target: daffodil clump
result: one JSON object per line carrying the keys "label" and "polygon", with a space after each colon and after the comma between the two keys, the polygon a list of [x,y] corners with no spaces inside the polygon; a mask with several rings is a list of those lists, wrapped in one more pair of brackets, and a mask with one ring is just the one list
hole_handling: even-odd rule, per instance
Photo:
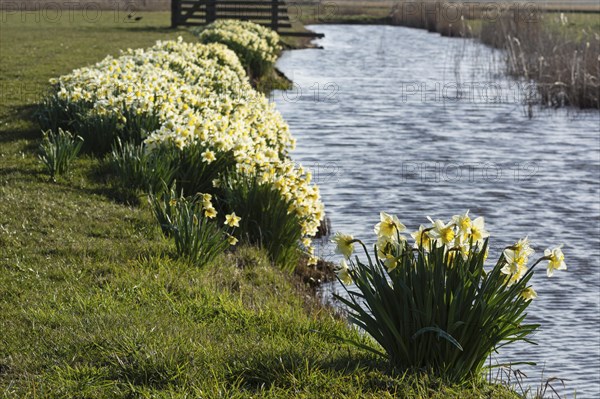
{"label": "daffodil clump", "polygon": [[[504,250],[491,270],[485,266],[488,255],[488,235],[483,217],[471,218],[468,211],[463,214],[454,216],[448,221],[430,219],[430,226],[423,225],[409,235],[404,224],[395,216],[382,212],[374,230],[377,238],[372,257],[363,242],[350,235],[338,233],[333,239],[337,253],[344,255],[337,276],[346,285],[355,284],[359,291],[347,289],[348,297],[335,296],[350,309],[350,320],[370,334],[384,350],[375,352],[388,358],[395,366],[403,368],[428,368],[453,380],[460,381],[479,376],[489,355],[499,347],[519,340],[530,342],[528,336],[540,326],[525,323],[526,309],[537,294],[529,283],[535,268],[540,262],[547,262],[547,274],[550,278],[556,270],[566,270],[562,248],[547,249],[538,261],[529,267],[529,258],[534,252],[526,237]],[[367,261],[352,256],[357,245],[362,246]]]}
{"label": "daffodil clump", "polygon": [[55,133],[50,130],[43,133],[43,140],[39,147],[39,152],[38,157],[53,181],[57,175],[69,172],[72,161],[77,157],[84,141],[79,137],[74,137],[70,132],[60,129]]}
{"label": "daffodil clump", "polygon": [[214,260],[216,256],[223,252],[228,248],[237,244],[238,240],[234,235],[234,229],[239,226],[240,218],[235,213],[227,214],[222,226],[217,221],[218,213],[213,204],[213,198],[211,194],[205,193],[198,193],[191,197],[177,196],[172,188],[159,195],[149,194],[149,202],[155,215],[161,226],[163,232],[166,236],[174,239],[178,256],[183,258],[200,267]]}
{"label": "daffodil clump", "polygon": [[[240,161],[251,157],[255,151],[263,161],[277,160],[295,145],[286,123],[265,96],[253,90],[244,71],[235,54],[222,44],[208,44],[186,43],[180,40],[160,42],[148,49],[128,50],[117,58],[108,57],[94,66],[75,70],[70,74],[51,81],[54,85],[53,108],[59,108],[64,114],[64,118],[55,122],[61,124],[75,124],[89,120],[114,121],[115,135],[126,141],[132,140],[143,141],[150,145],[169,141],[182,148],[199,140],[216,151],[234,150],[239,153],[245,152]],[[91,138],[89,133],[83,131],[86,141]],[[110,146],[113,142],[109,139],[105,146]]]}
{"label": "daffodil clump", "polygon": [[[283,198],[290,202],[289,212],[296,214],[302,222],[300,227],[302,238],[316,235],[323,216],[323,205],[320,201],[318,187],[311,183],[310,173],[292,163],[287,155],[295,146],[295,141],[281,115],[263,94],[254,90],[236,54],[225,45],[218,43],[186,43],[180,38],[175,41],[159,41],[151,48],[124,51],[118,58],[109,57],[93,66],[75,70],[70,74],[52,80],[53,92],[46,100],[41,117],[42,125],[54,130],[62,126],[81,136],[88,151],[102,154],[110,151],[118,141],[142,145],[145,152],[164,152],[164,147],[181,151],[181,156],[169,157],[184,162],[174,174],[174,178],[187,187],[219,189],[219,184],[231,170],[229,163],[220,161],[233,157],[233,174],[257,176],[262,181],[273,185]],[[199,170],[213,167],[209,181],[195,182],[190,180],[206,178],[207,174],[189,172],[190,166]],[[262,38],[272,49],[276,38],[271,34]],[[253,28],[247,33],[255,35],[263,31]]]}
{"label": "daffodil clump", "polygon": [[260,76],[267,70],[273,66],[281,50],[279,35],[273,30],[249,21],[231,20],[218,20],[205,27],[197,29],[195,32],[202,43],[222,43],[226,45],[236,53],[245,67],[250,69],[251,73],[255,76]]}

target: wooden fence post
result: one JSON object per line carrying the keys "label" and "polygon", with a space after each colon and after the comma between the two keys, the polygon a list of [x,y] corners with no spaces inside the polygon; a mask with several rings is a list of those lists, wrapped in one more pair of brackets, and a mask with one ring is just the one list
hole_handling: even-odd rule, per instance
{"label": "wooden fence post", "polygon": [[180,0],[171,0],[171,26],[172,28],[176,28],[178,26],[179,22],[180,10],[181,6],[180,4]]}
{"label": "wooden fence post", "polygon": [[278,9],[279,1],[277,0],[272,0],[271,5],[271,28],[275,31],[279,30],[278,29],[278,14],[279,10]]}
{"label": "wooden fence post", "polygon": [[216,0],[208,0],[206,12],[206,23],[208,24],[214,22],[216,19]]}

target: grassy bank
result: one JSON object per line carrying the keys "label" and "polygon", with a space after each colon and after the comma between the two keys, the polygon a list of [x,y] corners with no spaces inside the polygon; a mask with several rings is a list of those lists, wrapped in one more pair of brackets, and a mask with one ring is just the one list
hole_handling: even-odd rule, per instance
{"label": "grassy bank", "polygon": [[426,375],[389,370],[382,362],[330,337],[334,335],[372,345],[330,310],[320,305],[299,279],[272,266],[263,252],[246,246],[220,256],[202,270],[176,259],[173,241],[164,238],[143,198],[138,207],[120,203],[104,179],[99,159],[87,155],[76,160],[72,174],[53,183],[43,171],[35,153],[42,137],[32,115],[41,96],[48,90],[48,79],[97,61],[124,48],[148,47],[156,40],[183,36],[187,40],[195,40],[186,30],[168,30],[169,13],[147,14],[136,24],[114,20],[111,15],[97,21],[22,22],[19,18],[3,20],[0,67],[0,272],[0,393],[7,398],[99,398],[166,397],[173,398],[298,397],[315,398],[348,397],[511,398],[517,395],[504,388],[479,382],[469,386],[454,387]]}
{"label": "grassy bank", "polygon": [[288,11],[290,19],[299,21],[304,24],[382,24],[389,23],[390,19],[390,13],[394,6],[394,2],[382,0],[364,1],[347,1],[325,2],[299,2],[288,7]]}

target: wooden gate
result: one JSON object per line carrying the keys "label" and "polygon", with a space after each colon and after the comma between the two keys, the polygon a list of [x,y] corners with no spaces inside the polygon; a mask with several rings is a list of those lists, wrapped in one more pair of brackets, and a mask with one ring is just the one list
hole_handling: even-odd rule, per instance
{"label": "wooden gate", "polygon": [[282,0],[172,0],[172,10],[171,23],[172,27],[183,26],[202,26],[220,19],[235,19],[251,21],[270,28],[285,36],[303,36],[320,37],[324,35],[311,32],[297,32],[286,30],[293,28],[285,4]]}

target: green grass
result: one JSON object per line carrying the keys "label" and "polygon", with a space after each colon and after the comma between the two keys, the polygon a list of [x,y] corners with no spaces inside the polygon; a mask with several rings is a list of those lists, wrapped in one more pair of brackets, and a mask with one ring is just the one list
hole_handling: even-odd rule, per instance
{"label": "green grass", "polygon": [[600,14],[580,13],[574,12],[572,13],[565,13],[563,21],[561,23],[560,13],[548,13],[543,16],[544,23],[552,30],[574,41],[579,42],[583,40],[589,40],[589,36],[594,34],[600,35]]}
{"label": "green grass", "polygon": [[[541,13],[541,19],[536,22],[558,34],[576,42],[583,40],[590,34],[600,34],[600,17],[598,14],[573,12],[564,14],[566,17],[565,23],[561,23],[560,13],[551,12]],[[467,19],[466,23],[471,29],[471,36],[476,37],[480,37],[481,28],[487,21],[484,19]]]}
{"label": "green grass", "polygon": [[299,21],[305,24],[383,24],[387,23],[390,13],[394,6],[394,2],[385,0],[363,1],[342,0],[334,2],[316,2],[312,4],[308,2],[290,7],[288,11],[292,20]]}
{"label": "green grass", "polygon": [[424,374],[395,372],[369,355],[329,337],[335,335],[373,345],[328,309],[318,304],[298,280],[270,265],[264,252],[247,247],[222,255],[201,270],[175,258],[175,245],[164,238],[144,199],[135,207],[118,202],[119,194],[105,183],[101,161],[87,155],[74,161],[72,173],[51,182],[35,155],[42,136],[32,117],[33,108],[48,86],[47,79],[102,59],[107,54],[117,54],[120,48],[150,46],[155,40],[182,36],[193,39],[185,30],[168,30],[168,13],[144,13],[144,19],[135,25],[116,23],[110,18],[98,22],[22,23],[17,19],[1,23],[0,84],[2,88],[0,122],[0,395],[9,398],[128,398],[147,397],[180,398],[253,397],[304,398],[359,397],[453,398],[517,397],[505,388],[477,382],[472,386],[452,387]]}

